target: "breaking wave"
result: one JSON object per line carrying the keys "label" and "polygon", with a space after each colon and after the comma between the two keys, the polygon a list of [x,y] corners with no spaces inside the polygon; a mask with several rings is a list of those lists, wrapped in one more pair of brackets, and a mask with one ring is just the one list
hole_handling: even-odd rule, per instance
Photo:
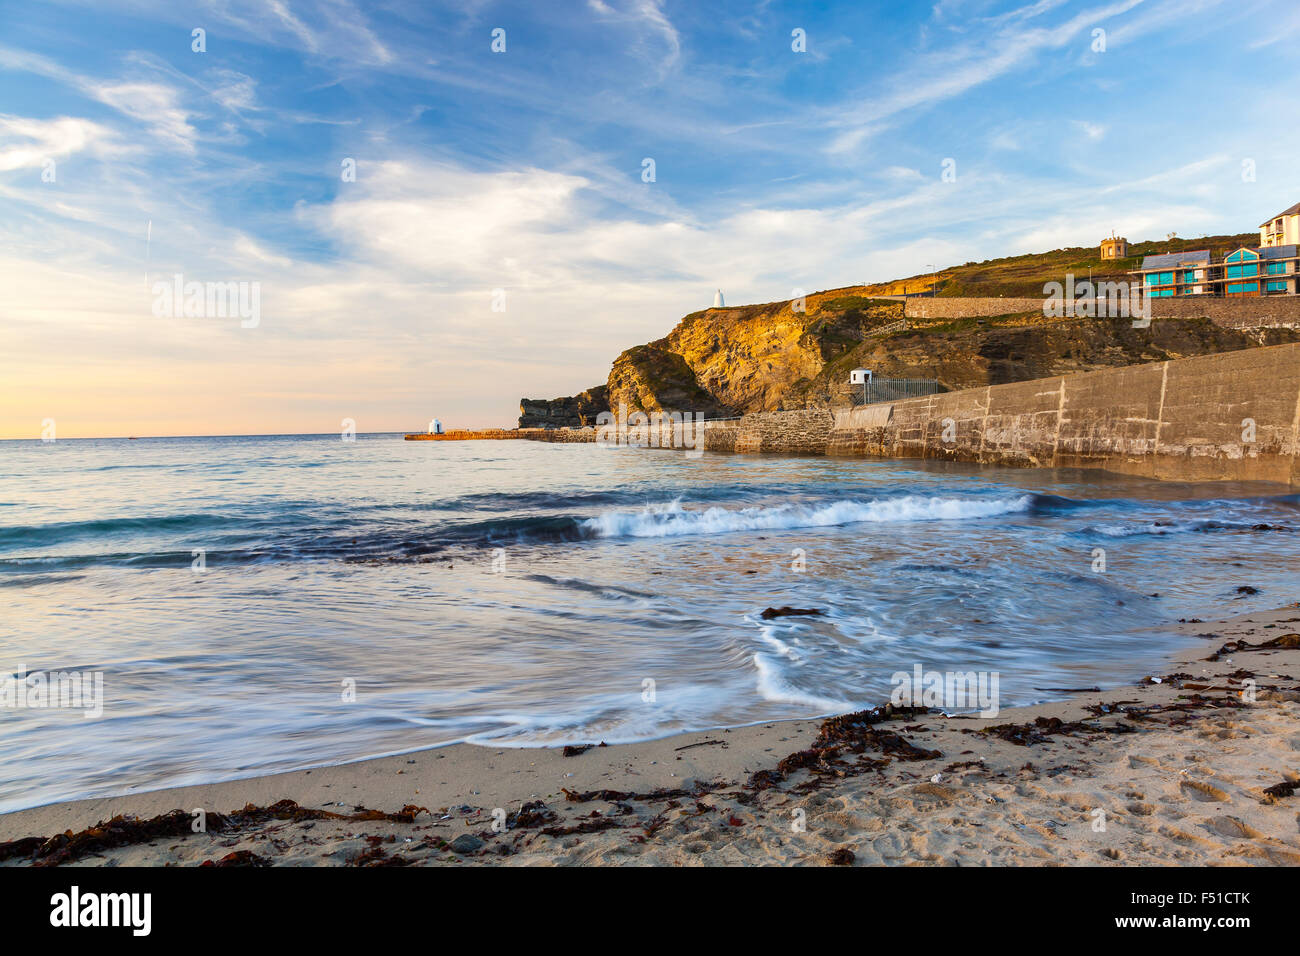
{"label": "breaking wave", "polygon": [[852,524],[976,519],[1016,513],[1027,513],[1034,505],[1034,495],[991,499],[910,496],[866,501],[842,501],[813,505],[786,505],[729,510],[721,507],[693,510],[684,509],[678,501],[649,505],[637,512],[614,512],[582,520],[581,526],[590,536],[603,538],[708,535],[745,531],[828,527]]}

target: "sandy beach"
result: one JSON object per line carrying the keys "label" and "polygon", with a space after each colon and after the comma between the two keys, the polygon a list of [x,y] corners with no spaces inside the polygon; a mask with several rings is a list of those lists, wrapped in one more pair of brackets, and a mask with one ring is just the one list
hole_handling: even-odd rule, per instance
{"label": "sandy beach", "polygon": [[[1300,851],[1300,608],[1297,603],[1275,611],[1178,625],[1198,641],[1162,674],[1136,675],[1131,687],[1073,694],[1059,703],[1002,711],[996,718],[946,717],[939,712],[860,715],[853,719],[797,720],[590,749],[569,756],[561,749],[490,749],[466,744],[336,766],[229,782],[49,805],[0,816],[3,865],[613,865],[1160,865],[1299,865]],[[201,808],[206,832],[193,832]]]}

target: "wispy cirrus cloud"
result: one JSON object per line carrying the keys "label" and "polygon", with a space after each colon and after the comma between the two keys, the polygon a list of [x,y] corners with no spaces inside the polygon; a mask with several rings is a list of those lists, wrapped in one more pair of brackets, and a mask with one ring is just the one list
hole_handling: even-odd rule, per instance
{"label": "wispy cirrus cloud", "polygon": [[0,69],[29,73],[59,82],[78,91],[89,99],[110,107],[149,131],[168,147],[191,153],[195,151],[197,132],[190,121],[192,115],[182,104],[182,93],[177,87],[158,80],[104,80],[96,79],[59,64],[46,57],[0,46]]}
{"label": "wispy cirrus cloud", "polygon": [[588,0],[588,6],[602,21],[631,27],[633,31],[632,48],[640,56],[653,64],[657,79],[661,80],[676,67],[681,57],[681,36],[664,11],[662,3],[656,0]]}
{"label": "wispy cirrus cloud", "polygon": [[1036,61],[1042,54],[1061,49],[1100,22],[1127,13],[1145,0],[1121,0],[1078,13],[1061,23],[1049,26],[1027,26],[1029,21],[1059,6],[1054,3],[1035,3],[988,22],[995,30],[965,33],[962,42],[921,56],[912,68],[890,79],[890,87],[861,105],[838,111],[826,119],[827,126],[839,131],[827,148],[833,154],[847,154],[858,148],[863,140],[881,131],[902,114],[945,102]]}
{"label": "wispy cirrus cloud", "polygon": [[179,90],[161,83],[137,82],[119,83],[90,83],[86,88],[87,92],[96,99],[149,128],[153,134],[168,145],[188,153],[196,152],[197,131],[190,122],[190,114],[181,104]]}

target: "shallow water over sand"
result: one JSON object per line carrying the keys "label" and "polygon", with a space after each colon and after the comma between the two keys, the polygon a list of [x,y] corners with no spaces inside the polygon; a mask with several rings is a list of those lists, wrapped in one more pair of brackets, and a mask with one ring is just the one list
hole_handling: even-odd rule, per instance
{"label": "shallow water over sand", "polygon": [[[897,670],[997,671],[1003,707],[1059,695],[1053,688],[1116,684],[1153,669],[1183,640],[1162,630],[1172,619],[1277,606],[1297,599],[1300,497],[1258,487],[1160,484],[1122,477],[876,461],[717,455],[524,442],[403,442],[400,436],[364,436],[346,444],[336,436],[0,443],[0,670],[103,672],[104,714],[92,720],[70,709],[0,709],[0,808],[267,772],[466,740],[508,745],[643,739],[685,730],[814,715],[881,703]],[[823,610],[823,615],[763,620],[763,608],[786,605]]]}

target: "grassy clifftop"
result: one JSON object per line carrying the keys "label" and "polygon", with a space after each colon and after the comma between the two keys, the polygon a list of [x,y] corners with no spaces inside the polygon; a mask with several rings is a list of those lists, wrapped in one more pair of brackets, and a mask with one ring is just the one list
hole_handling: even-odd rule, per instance
{"label": "grassy clifftop", "polygon": [[1145,256],[1165,253],[1209,249],[1220,255],[1243,246],[1258,246],[1259,235],[1255,233],[1131,243],[1127,259],[1101,260],[1098,246],[1063,248],[1049,252],[993,259],[941,269],[935,274],[923,274],[864,287],[869,294],[886,295],[936,294],[941,297],[1022,296],[1042,296],[1044,283],[1061,280],[1066,273],[1085,278],[1090,272],[1095,278],[1126,278],[1125,273],[1138,267]]}

